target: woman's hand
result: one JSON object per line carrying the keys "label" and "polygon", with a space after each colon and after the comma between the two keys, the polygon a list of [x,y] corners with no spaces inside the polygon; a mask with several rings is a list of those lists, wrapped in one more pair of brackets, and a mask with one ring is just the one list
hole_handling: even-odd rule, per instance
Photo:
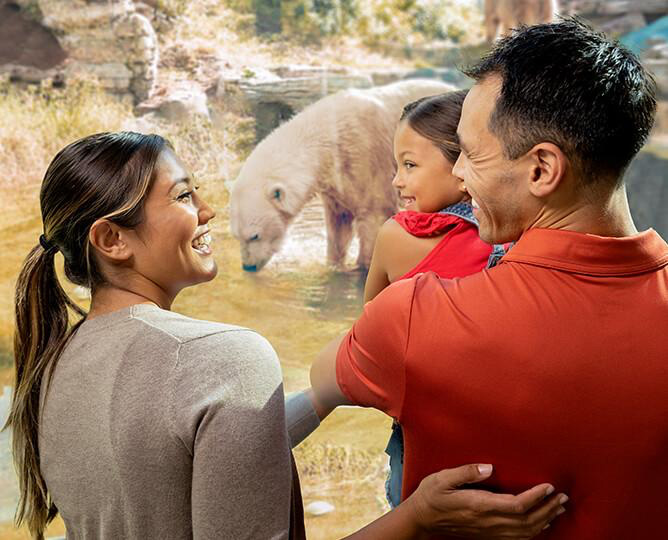
{"label": "woman's hand", "polygon": [[563,505],[569,498],[563,494],[554,494],[554,488],[549,484],[540,484],[518,495],[497,494],[482,490],[466,489],[457,489],[458,486],[483,481],[492,474],[492,465],[467,465],[453,469],[446,469],[424,478],[417,489],[404,503],[409,505],[419,527],[424,533],[448,535],[452,537],[493,539],[500,538],[530,539],[541,533],[554,518],[565,511]]}

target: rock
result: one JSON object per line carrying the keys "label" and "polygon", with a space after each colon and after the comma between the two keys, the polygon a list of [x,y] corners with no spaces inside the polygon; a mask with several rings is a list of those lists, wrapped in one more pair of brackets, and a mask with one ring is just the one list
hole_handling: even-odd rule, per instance
{"label": "rock", "polygon": [[182,122],[186,122],[196,116],[210,120],[207,95],[197,84],[189,82],[173,88],[168,89],[161,95],[155,95],[149,100],[144,101],[138,105],[135,111],[138,114],[154,113],[170,121]]}
{"label": "rock", "polygon": [[322,97],[347,88],[368,88],[372,86],[372,81],[370,75],[351,73],[331,73],[325,70],[311,77],[277,78],[270,80],[255,77],[239,80],[239,87],[251,104],[274,103],[284,103],[296,111],[301,110],[311,103]]}
{"label": "rock", "polygon": [[600,29],[607,34],[611,36],[619,36],[641,28],[645,27],[647,23],[645,17],[640,13],[632,13],[619,17],[615,18],[600,25]]}
{"label": "rock", "polygon": [[[132,0],[99,1],[93,2],[86,0],[21,0],[20,25],[15,20],[10,27],[19,30],[23,49],[30,50],[35,36],[47,39],[50,31],[54,44],[50,47],[42,47],[36,56],[42,64],[49,58],[56,58],[58,64],[67,56],[67,68],[60,70],[67,76],[91,74],[99,78],[103,86],[112,92],[121,94],[132,93],[137,102],[146,99],[152,90],[157,76],[158,56],[158,40],[149,19],[136,11]],[[11,36],[11,32],[4,31],[3,21],[9,18],[4,12],[11,5],[10,14],[15,19],[16,6],[12,3],[4,3],[0,0],[0,50],[4,49],[1,37]],[[17,65],[29,64],[44,70],[55,66],[51,60],[44,65],[31,63],[29,55],[21,51],[8,61]],[[28,15],[41,19],[31,24],[42,28],[41,35],[36,29],[26,28]],[[32,77],[40,73],[30,73]]]}
{"label": "rock", "polygon": [[668,58],[662,58],[660,59],[647,59],[643,62],[646,68],[654,75],[659,91],[662,96],[668,96]]}
{"label": "rock", "polygon": [[636,156],[625,175],[626,182],[631,212],[638,230],[644,230],[650,227],[654,228],[663,238],[668,238],[668,196],[668,146],[658,147],[650,143],[647,147]]}
{"label": "rock", "polygon": [[311,516],[318,516],[327,514],[332,512],[335,508],[333,505],[325,501],[313,501],[305,506],[304,509],[305,513]]}

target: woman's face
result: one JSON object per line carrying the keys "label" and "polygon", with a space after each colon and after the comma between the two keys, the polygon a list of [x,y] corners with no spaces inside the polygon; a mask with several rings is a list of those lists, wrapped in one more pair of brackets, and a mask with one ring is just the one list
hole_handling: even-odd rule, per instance
{"label": "woman's face", "polygon": [[452,174],[453,164],[448,161],[437,147],[427,138],[422,136],[411,127],[407,121],[402,121],[397,128],[394,139],[394,154],[397,165],[397,172],[391,184],[399,191],[400,199],[405,209],[421,212],[433,213],[458,202],[467,197],[463,189],[463,182]]}
{"label": "woman's face", "polygon": [[184,166],[171,150],[165,148],[160,155],[156,167],[156,176],[145,202],[143,222],[135,229],[134,269],[140,274],[172,297],[185,287],[214,279],[218,270],[212,254],[209,222],[216,214],[197,193],[197,189]]}

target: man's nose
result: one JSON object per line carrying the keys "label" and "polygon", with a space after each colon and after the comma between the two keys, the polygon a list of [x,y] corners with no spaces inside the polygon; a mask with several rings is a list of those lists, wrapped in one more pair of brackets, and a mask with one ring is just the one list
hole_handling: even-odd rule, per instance
{"label": "man's nose", "polygon": [[453,175],[461,180],[464,180],[464,159],[463,154],[460,153],[459,157],[453,166],[452,173]]}

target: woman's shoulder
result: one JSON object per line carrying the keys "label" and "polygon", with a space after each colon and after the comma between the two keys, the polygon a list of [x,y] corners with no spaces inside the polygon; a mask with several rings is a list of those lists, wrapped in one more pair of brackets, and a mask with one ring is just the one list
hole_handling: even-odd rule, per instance
{"label": "woman's shoulder", "polygon": [[137,305],[132,307],[131,319],[144,327],[144,331],[149,333],[153,330],[157,333],[167,334],[178,342],[183,343],[208,336],[239,333],[246,334],[256,334],[252,330],[240,326],[195,318],[180,313],[162,309],[151,305]]}

